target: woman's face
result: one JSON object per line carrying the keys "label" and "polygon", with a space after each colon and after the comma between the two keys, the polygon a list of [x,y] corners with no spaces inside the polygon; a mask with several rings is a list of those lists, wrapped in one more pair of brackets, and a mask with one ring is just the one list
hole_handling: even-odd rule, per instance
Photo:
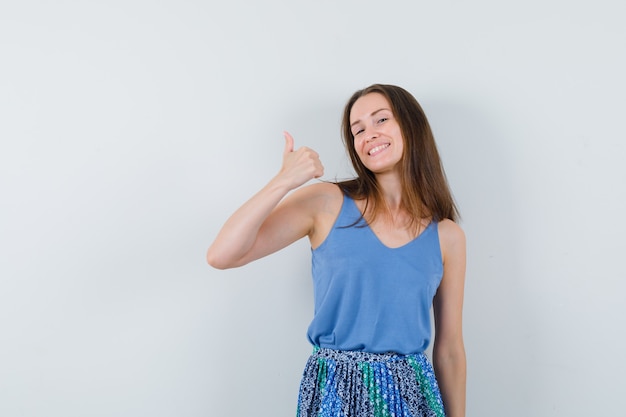
{"label": "woman's face", "polygon": [[357,99],[350,112],[350,120],[351,130],[354,140],[355,149],[362,163],[371,171],[378,174],[392,171],[398,169],[403,153],[403,140],[400,127],[392,112],[390,104],[384,96],[378,93],[371,93]]}

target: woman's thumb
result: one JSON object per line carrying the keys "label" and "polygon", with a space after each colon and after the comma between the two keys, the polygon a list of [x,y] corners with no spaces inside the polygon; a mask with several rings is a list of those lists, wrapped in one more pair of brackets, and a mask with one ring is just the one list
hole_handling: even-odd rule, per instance
{"label": "woman's thumb", "polygon": [[285,140],[285,145],[283,154],[285,155],[291,152],[293,152],[294,148],[294,140],[292,136],[287,132],[285,130],[284,134]]}

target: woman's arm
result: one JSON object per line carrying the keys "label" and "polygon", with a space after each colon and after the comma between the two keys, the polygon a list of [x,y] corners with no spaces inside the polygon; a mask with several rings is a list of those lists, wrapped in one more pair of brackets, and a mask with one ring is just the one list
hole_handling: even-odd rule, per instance
{"label": "woman's arm", "polygon": [[433,353],[434,366],[446,412],[447,417],[464,417],[466,401],[466,361],[462,330],[462,312],[463,304],[466,258],[466,251],[465,236],[461,228],[451,220],[445,220],[439,224],[440,243],[442,250],[444,269],[443,277],[434,300],[435,334]]}
{"label": "woman's arm", "polygon": [[294,139],[286,132],[282,167],[278,174],[262,189],[236,211],[225,223],[207,253],[207,262],[215,268],[224,269],[240,266],[279,250],[310,233],[314,224],[315,207],[307,202],[315,192],[315,187],[306,187],[292,194],[281,203],[284,197],[292,190],[312,179],[323,175],[323,167],[316,152],[304,147],[294,151]]}

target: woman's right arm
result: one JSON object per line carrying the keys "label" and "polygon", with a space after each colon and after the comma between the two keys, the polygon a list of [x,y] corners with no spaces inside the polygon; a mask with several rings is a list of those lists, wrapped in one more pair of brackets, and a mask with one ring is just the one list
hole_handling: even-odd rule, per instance
{"label": "woman's right arm", "polygon": [[299,190],[282,201],[288,193],[312,179],[323,176],[323,167],[316,152],[304,147],[294,151],[294,139],[285,131],[285,145],[282,168],[270,182],[237,210],[225,223],[207,253],[207,262],[215,268],[224,269],[241,266],[281,249],[299,239],[311,233],[315,217],[315,207],[310,202],[312,192],[309,187]]}

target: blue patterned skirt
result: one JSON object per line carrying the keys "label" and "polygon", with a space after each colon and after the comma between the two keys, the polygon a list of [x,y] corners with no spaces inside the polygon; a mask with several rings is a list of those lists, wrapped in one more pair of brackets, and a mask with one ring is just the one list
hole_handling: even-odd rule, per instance
{"label": "blue patterned skirt", "polygon": [[405,355],[390,353],[379,354],[354,351],[342,351],[316,347],[306,364],[300,388],[297,413],[299,417],[445,417],[442,400],[432,366],[424,353]]}

